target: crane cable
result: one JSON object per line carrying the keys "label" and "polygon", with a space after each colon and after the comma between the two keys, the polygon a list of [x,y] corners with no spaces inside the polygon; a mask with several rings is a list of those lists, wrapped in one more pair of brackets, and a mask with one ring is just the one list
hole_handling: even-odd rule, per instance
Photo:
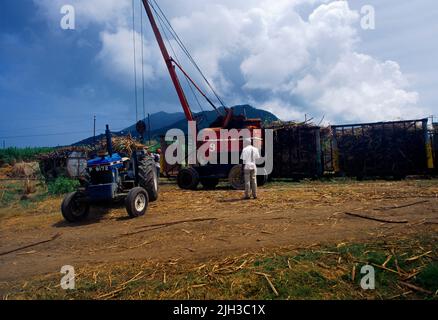
{"label": "crane cable", "polygon": [[[166,16],[158,4],[155,0],[147,0],[155,12],[158,17],[160,17],[160,15],[155,8],[154,5],[156,6],[163,17],[166,27],[173,37],[183,52],[188,58],[192,64],[199,73],[208,86],[215,96],[218,101],[220,102],[221,106],[225,108],[225,104],[209,81],[200,68],[180,38],[177,33],[174,29]],[[153,5],[151,1],[154,3]]]}
{"label": "crane cable", "polygon": [[[137,69],[136,53],[135,24],[135,4],[134,0],[132,0],[132,11],[133,15],[132,19],[133,29],[133,36],[134,58],[134,71],[135,93],[136,120],[138,123],[138,100]],[[143,12],[141,9],[141,18],[140,16],[141,24],[141,50],[142,72],[142,95],[143,119],[146,119],[145,106],[145,89],[144,66],[144,49],[143,26]],[[205,112],[196,94],[189,81],[186,78],[186,80],[195,99],[202,112]],[[164,21],[162,19],[155,10],[155,8],[153,8],[159,18],[160,25],[165,33],[165,29],[163,26]],[[168,42],[171,47],[176,59],[177,59],[176,53],[166,33],[165,35]]]}
{"label": "crane cable", "polygon": [[[175,62],[176,60],[179,65],[180,63],[178,57],[170,40],[165,28],[163,26],[163,22],[161,17],[157,15],[158,19],[158,21],[163,31],[163,33],[171,49],[171,50],[175,57]],[[196,93],[187,77],[184,77],[196,101],[202,112],[204,112],[204,110],[196,94]]]}
{"label": "crane cable", "polygon": [[144,122],[146,118],[145,107],[145,86],[144,67],[144,48],[143,29],[143,10],[140,10],[141,14],[141,19],[140,17],[141,23],[141,47],[142,67],[142,89],[143,115],[143,120]]}
{"label": "crane cable", "polygon": [[[225,107],[223,100],[221,99],[215,90],[194,59],[182,41],[177,33],[172,26],[170,22],[160,7],[155,0],[152,0],[155,4],[163,17],[166,23],[166,26],[174,38],[177,43],[193,65],[207,84],[211,90],[223,107]],[[159,15],[155,9],[154,10],[158,16]]]}

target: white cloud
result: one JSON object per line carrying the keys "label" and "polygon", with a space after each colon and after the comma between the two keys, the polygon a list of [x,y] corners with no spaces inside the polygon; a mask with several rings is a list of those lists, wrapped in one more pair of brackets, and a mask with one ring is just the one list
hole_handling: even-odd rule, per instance
{"label": "white cloud", "polygon": [[[328,118],[340,121],[375,121],[425,116],[427,111],[417,107],[418,94],[408,90],[408,83],[396,62],[390,61],[382,62],[368,55],[355,52],[355,44],[359,41],[357,33],[359,18],[358,12],[350,10],[347,1],[334,1],[317,7],[306,21],[292,11],[288,13],[287,23],[277,24],[278,17],[271,21],[272,17],[263,15],[265,30],[252,40],[264,44],[250,51],[249,55],[242,61],[241,69],[246,81],[244,87],[249,90],[254,89],[263,90],[274,102],[269,109],[278,113],[279,117],[289,120],[293,117],[303,115],[303,106],[297,107],[289,101],[305,101],[306,113],[316,117],[324,115]],[[286,13],[281,17],[284,21]]]}
{"label": "white cloud", "polygon": [[313,103],[315,110],[325,114],[331,118],[335,115],[346,121],[377,121],[424,116],[426,111],[415,106],[418,100],[418,94],[404,89],[408,83],[401,72],[398,64],[392,61],[380,62],[367,55],[354,53],[345,53],[334,66],[315,76],[308,76],[298,81],[294,93]]}
{"label": "white cloud", "polygon": [[[121,28],[114,33],[108,32],[102,32],[101,34],[102,48],[97,58],[105,67],[105,72],[114,79],[131,87],[134,77],[134,61],[133,38],[133,34],[132,30]],[[149,81],[153,79],[157,73],[157,68],[150,62],[156,59],[155,47],[145,40],[143,44],[144,60],[144,72],[145,80]],[[136,44],[136,63],[139,73],[142,61],[141,52],[141,35],[135,32]]]}
{"label": "white cloud", "polygon": [[[225,98],[238,96],[248,101],[272,111],[285,120],[290,120],[296,117],[301,121],[305,113],[316,118],[326,117],[337,122],[386,120],[424,116],[429,112],[418,107],[418,93],[410,90],[408,81],[395,61],[383,61],[357,51],[360,13],[350,9],[347,1],[311,0],[250,0],[246,1],[218,0],[189,0],[185,1],[161,0],[160,4],[167,13],[172,23],[203,70]],[[130,0],[76,0],[71,2],[77,9],[77,23],[84,21],[101,25],[102,51],[97,56],[108,74],[125,83],[128,78],[133,79],[133,63]],[[145,54],[147,79],[151,81],[166,75],[163,62],[146,19]],[[62,4],[64,0],[33,0],[48,11],[53,10],[53,6]],[[188,66],[188,70],[192,75],[194,70]],[[162,97],[170,101],[174,97]],[[137,44],[140,37],[137,33]]]}

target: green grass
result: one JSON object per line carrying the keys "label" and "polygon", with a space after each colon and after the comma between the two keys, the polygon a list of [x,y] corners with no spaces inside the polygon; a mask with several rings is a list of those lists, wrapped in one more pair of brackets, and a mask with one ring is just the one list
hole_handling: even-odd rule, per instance
{"label": "green grass", "polygon": [[3,186],[0,190],[0,208],[3,207],[7,207],[19,201],[22,195],[23,191],[23,186],[18,183],[7,183],[9,184]]}
{"label": "green grass", "polygon": [[3,190],[0,194],[1,199],[0,200],[0,207],[6,207],[13,203],[15,200],[16,202],[17,196],[16,198],[17,193],[13,191],[9,190]]}
{"label": "green grass", "polygon": [[8,208],[16,206],[23,208],[30,208],[35,204],[41,202],[45,200],[49,197],[49,193],[47,192],[47,188],[44,182],[38,182],[36,185],[36,192],[30,195],[24,196],[24,181],[22,182],[10,182],[0,185],[0,208]]}
{"label": "green grass", "polygon": [[[133,262],[84,266],[75,271],[80,275],[76,280],[77,288],[71,292],[59,289],[60,274],[55,274],[48,277],[23,280],[23,283],[15,283],[0,289],[8,294],[8,298],[31,299],[215,299],[259,299],[263,300],[276,299],[421,299],[437,299],[437,295],[430,295],[414,291],[404,295],[409,289],[401,286],[400,280],[407,281],[426,290],[435,292],[438,288],[438,266],[436,262],[438,245],[437,236],[433,234],[419,238],[360,244],[354,243],[341,246],[325,246],[317,248],[296,250],[282,249],[274,253],[262,254],[249,254],[218,261],[210,261],[204,264]],[[391,254],[395,257],[393,262],[387,262],[386,267],[395,271],[395,258],[406,275],[418,274],[406,280],[396,273],[376,267],[376,290],[363,290],[360,286],[360,270],[363,265],[373,263],[381,266]],[[431,255],[423,256],[413,261],[406,261],[411,257],[419,256],[426,251],[432,251]],[[351,278],[355,269],[355,280]],[[265,278],[264,273],[268,276],[269,281]]]}
{"label": "green grass", "polygon": [[52,196],[56,196],[63,195],[67,193],[75,191],[80,183],[76,180],[65,178],[57,178],[56,180],[49,182],[46,186],[46,183],[42,181],[36,182],[35,192],[31,194],[25,195],[24,181],[14,182],[0,183],[0,208],[3,209],[1,214],[13,214],[17,211],[9,209],[14,207],[17,208],[30,209],[37,204]]}
{"label": "green grass", "polygon": [[438,290],[438,262],[434,262],[434,263],[427,265],[420,273],[417,277],[416,283],[428,290],[433,292],[437,292]]}
{"label": "green grass", "polygon": [[60,177],[53,181],[50,181],[47,186],[48,190],[49,195],[61,195],[73,192],[78,188],[80,184],[78,180],[71,179],[63,177]]}
{"label": "green grass", "polygon": [[47,153],[53,150],[53,148],[38,147],[32,148],[18,148],[12,147],[5,149],[0,149],[0,164],[13,164],[14,162],[27,161],[35,161],[38,155],[42,154]]}

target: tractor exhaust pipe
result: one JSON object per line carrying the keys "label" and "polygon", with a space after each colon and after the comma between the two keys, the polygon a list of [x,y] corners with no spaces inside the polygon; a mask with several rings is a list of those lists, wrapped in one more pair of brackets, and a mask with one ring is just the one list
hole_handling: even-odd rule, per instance
{"label": "tractor exhaust pipe", "polygon": [[109,125],[106,125],[106,131],[105,131],[107,143],[107,149],[109,156],[112,156],[113,154],[113,150],[112,141],[111,132],[109,128]]}

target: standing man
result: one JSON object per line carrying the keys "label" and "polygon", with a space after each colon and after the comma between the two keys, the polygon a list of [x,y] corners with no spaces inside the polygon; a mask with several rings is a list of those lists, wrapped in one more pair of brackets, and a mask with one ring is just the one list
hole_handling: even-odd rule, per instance
{"label": "standing man", "polygon": [[244,168],[245,193],[244,200],[250,199],[250,192],[252,192],[253,199],[257,199],[257,172],[256,161],[261,158],[258,149],[251,144],[251,138],[244,138],[244,145],[246,145],[242,151],[241,160],[243,160]]}

